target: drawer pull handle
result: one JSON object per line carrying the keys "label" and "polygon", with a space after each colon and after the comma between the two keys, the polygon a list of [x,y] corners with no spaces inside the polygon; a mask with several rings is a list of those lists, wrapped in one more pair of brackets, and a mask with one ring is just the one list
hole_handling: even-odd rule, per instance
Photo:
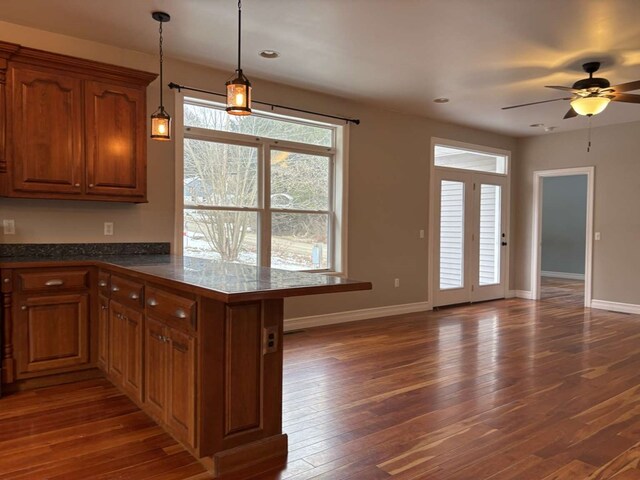
{"label": "drawer pull handle", "polygon": [[158,305],[158,303],[156,299],[152,298],[150,298],[147,303],[148,305],[153,307]]}
{"label": "drawer pull handle", "polygon": [[102,279],[99,283],[100,288],[101,287],[105,287],[107,286],[107,282],[103,280]]}
{"label": "drawer pull handle", "polygon": [[173,348],[183,353],[188,351],[188,349],[186,345],[179,343],[178,343],[174,341],[173,344]]}
{"label": "drawer pull handle", "polygon": [[115,286],[112,286],[111,290],[113,291],[111,292],[116,292],[120,291],[120,288],[118,286],[114,285]]}
{"label": "drawer pull handle", "polygon": [[139,298],[139,295],[137,293],[133,292],[132,291],[129,295],[129,298],[135,300]]}
{"label": "drawer pull handle", "polygon": [[49,281],[45,282],[45,286],[62,286],[64,283],[64,281],[60,279],[53,279],[51,280],[47,280]]}
{"label": "drawer pull handle", "polygon": [[177,318],[183,319],[187,319],[187,315],[185,311],[181,309],[177,309],[179,310],[176,310],[175,315]]}

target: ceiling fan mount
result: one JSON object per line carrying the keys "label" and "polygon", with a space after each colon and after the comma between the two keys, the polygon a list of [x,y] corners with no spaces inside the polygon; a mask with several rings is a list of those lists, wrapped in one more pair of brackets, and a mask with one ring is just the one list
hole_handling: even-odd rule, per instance
{"label": "ceiling fan mount", "polygon": [[559,86],[545,86],[549,88],[569,93],[571,96],[505,107],[504,110],[545,103],[570,100],[571,107],[564,117],[564,119],[576,117],[578,115],[591,116],[602,112],[611,101],[630,103],[640,103],[640,95],[628,94],[627,92],[640,89],[640,80],[611,86],[609,79],[593,77],[593,74],[599,70],[602,62],[594,61],[585,63],[581,67],[590,77],[576,81],[571,87]]}

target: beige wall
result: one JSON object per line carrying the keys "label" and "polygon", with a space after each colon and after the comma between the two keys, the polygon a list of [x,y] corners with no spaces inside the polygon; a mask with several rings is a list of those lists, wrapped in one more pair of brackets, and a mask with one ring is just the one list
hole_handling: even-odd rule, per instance
{"label": "beige wall", "polygon": [[[516,289],[530,291],[530,262],[532,227],[533,171],[583,166],[595,166],[595,189],[594,232],[601,232],[601,240],[594,242],[593,263],[593,299],[607,301],[640,304],[640,291],[637,280],[637,273],[640,269],[640,251],[637,247],[640,236],[640,217],[638,210],[640,198],[640,122],[593,128],[591,153],[587,153],[587,131],[583,130],[522,139],[518,143],[520,165],[513,182],[517,194],[515,206],[517,265]],[[587,121],[581,118],[572,121]],[[597,125],[597,117],[593,120]]]}
{"label": "beige wall", "polygon": [[[515,151],[515,139],[419,117],[396,113],[318,93],[296,89],[252,78],[255,97],[262,100],[360,118],[363,124],[351,127],[350,140],[349,201],[348,211],[349,231],[348,262],[350,277],[374,282],[374,291],[292,299],[286,301],[286,317],[294,317],[381,306],[427,301],[427,239],[418,239],[418,231],[428,227],[429,140],[434,136]],[[117,205],[60,201],[0,200],[0,218],[15,218],[17,235],[0,239],[5,242],[34,242],[171,241],[173,237],[174,187],[174,144],[149,141],[149,203],[145,205]],[[76,56],[152,71],[157,70],[157,59],[153,56],[0,22],[0,39]],[[166,64],[166,80],[220,91],[230,73],[213,70],[202,66],[169,60]],[[148,106],[150,114],[157,106],[157,81],[148,90]],[[104,221],[115,222],[115,236],[107,237],[101,235]],[[400,278],[401,288],[393,288],[393,278]],[[173,95],[166,91],[170,109]]]}

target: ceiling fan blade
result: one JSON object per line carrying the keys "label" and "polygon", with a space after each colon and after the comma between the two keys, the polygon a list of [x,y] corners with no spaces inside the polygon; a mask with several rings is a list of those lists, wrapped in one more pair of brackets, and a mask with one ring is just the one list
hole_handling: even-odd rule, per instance
{"label": "ceiling fan blade", "polygon": [[563,119],[567,119],[575,117],[578,115],[573,108],[570,108],[563,118]]}
{"label": "ceiling fan blade", "polygon": [[533,105],[546,103],[558,101],[563,100],[570,100],[573,98],[571,97],[566,97],[564,98],[560,98],[542,101],[528,103],[517,105],[506,107],[502,107],[502,110],[504,110],[523,107]]}
{"label": "ceiling fan blade", "polygon": [[631,103],[640,103],[640,95],[629,94],[619,93],[614,93],[612,96],[612,101]]}
{"label": "ceiling fan blade", "polygon": [[640,80],[635,81],[612,86],[607,89],[607,90],[611,90],[617,93],[631,91],[640,89]]}
{"label": "ceiling fan blade", "polygon": [[561,86],[545,86],[545,88],[549,88],[558,90],[572,92],[572,93],[576,93],[580,92],[580,90],[569,87]]}

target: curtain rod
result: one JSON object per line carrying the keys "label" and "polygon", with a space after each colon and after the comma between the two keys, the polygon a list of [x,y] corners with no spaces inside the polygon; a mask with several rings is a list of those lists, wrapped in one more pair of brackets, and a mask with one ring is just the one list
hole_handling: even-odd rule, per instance
{"label": "curtain rod", "polygon": [[[282,105],[252,100],[252,103],[260,104],[271,107],[271,109],[278,108],[305,113],[341,120],[358,125],[360,124],[360,120],[326,114]],[[168,84],[170,89],[178,89],[178,91],[185,90],[192,91],[214,95],[224,97],[226,97],[226,94],[211,91],[177,84],[173,82]]]}

